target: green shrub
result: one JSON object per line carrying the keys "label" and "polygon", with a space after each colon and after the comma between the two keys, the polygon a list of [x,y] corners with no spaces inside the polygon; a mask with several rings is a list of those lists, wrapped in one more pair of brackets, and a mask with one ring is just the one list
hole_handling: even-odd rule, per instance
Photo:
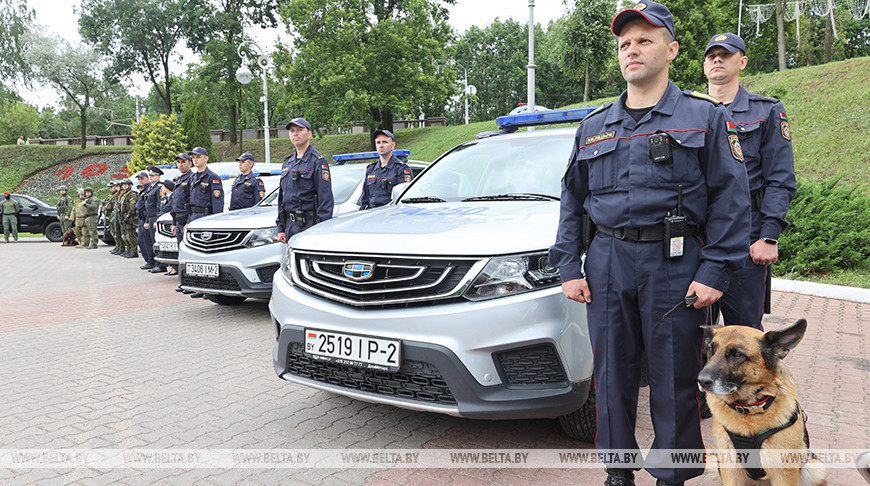
{"label": "green shrub", "polygon": [[135,138],[135,143],[132,158],[127,168],[132,175],[150,165],[173,164],[177,154],[183,150],[182,134],[175,114],[169,115],[161,114],[154,121],[142,115],[139,122],[134,124],[132,131]]}
{"label": "green shrub", "polygon": [[207,102],[207,96],[203,95],[186,103],[184,107],[182,125],[183,139],[185,143],[186,150],[191,150],[195,147],[204,147],[211,155],[213,152],[212,142],[210,134],[210,122],[208,117]]}
{"label": "green shrub", "polygon": [[797,191],[787,217],[791,224],[782,234],[780,240],[780,259],[774,266],[774,275],[795,274],[805,276],[819,276],[838,269],[861,269],[870,268],[870,199],[860,186],[843,186],[839,177],[826,181],[798,178]]}

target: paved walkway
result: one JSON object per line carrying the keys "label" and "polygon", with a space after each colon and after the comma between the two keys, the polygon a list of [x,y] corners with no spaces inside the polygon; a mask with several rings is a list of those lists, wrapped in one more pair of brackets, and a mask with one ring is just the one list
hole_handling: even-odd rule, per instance
{"label": "paved walkway", "polygon": [[[138,270],[141,262],[108,255],[108,246],[95,250],[67,248],[43,240],[0,245],[0,412],[0,459],[14,451],[52,449],[146,451],[156,449],[177,453],[181,459],[193,451],[300,449],[394,450],[399,449],[590,450],[590,446],[566,439],[555,420],[472,421],[369,404],[283,382],[275,376],[270,359],[274,338],[265,304],[259,300],[228,308],[173,292],[176,280]],[[808,412],[812,449],[870,449],[868,384],[870,380],[870,304],[780,291],[773,296],[773,313],[764,320],[769,330],[806,318],[811,326],[804,340],[786,359],[801,388],[801,402]],[[602,484],[603,471],[590,469],[456,468],[240,468],[141,467],[0,468],[2,484],[284,484],[451,485]],[[653,436],[643,389],[637,434],[642,447],[650,445]],[[855,469],[833,469],[830,484],[848,486],[863,484]],[[646,472],[640,472],[638,485],[654,484]],[[709,421],[701,424],[709,445]],[[699,479],[688,484],[713,484]]]}

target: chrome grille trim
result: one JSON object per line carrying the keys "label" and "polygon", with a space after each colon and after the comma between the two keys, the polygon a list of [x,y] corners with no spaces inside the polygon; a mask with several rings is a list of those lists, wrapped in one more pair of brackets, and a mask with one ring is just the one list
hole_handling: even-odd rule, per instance
{"label": "chrome grille trim", "polygon": [[[185,231],[184,240],[189,247],[196,250],[207,253],[212,253],[232,250],[242,248],[244,241],[248,238],[250,231],[248,230],[239,231],[225,230],[190,230]],[[203,233],[211,233],[211,238],[207,240],[203,238]]]}
{"label": "chrome grille trim", "polygon": [[175,236],[171,230],[172,223],[166,222],[157,222],[157,232],[164,236],[171,238],[175,238]]}
{"label": "chrome grille trim", "polygon": [[[312,281],[328,287],[353,293],[361,296],[382,293],[393,293],[417,290],[436,287],[444,281],[452,271],[453,267],[448,267],[440,276],[437,280],[429,284],[389,289],[358,290],[328,282],[317,277],[309,271],[308,265],[308,261],[302,260],[303,267],[302,272],[305,277]],[[361,284],[369,284],[392,283],[409,280],[408,278],[402,278],[400,279],[385,279],[372,282],[358,282]],[[425,269],[421,268],[416,275],[419,276]],[[378,265],[385,267],[387,265]]]}
{"label": "chrome grille trim", "polygon": [[[408,269],[412,270],[416,269],[416,273],[410,276],[386,279],[375,281],[355,281],[356,284],[363,285],[369,285],[383,283],[394,283],[418,278],[427,269],[422,266],[390,265],[391,264],[379,264],[378,268],[385,268]],[[336,273],[323,271],[320,266],[343,266],[343,262],[313,262],[313,269],[318,275],[341,282],[347,282],[347,280]]]}

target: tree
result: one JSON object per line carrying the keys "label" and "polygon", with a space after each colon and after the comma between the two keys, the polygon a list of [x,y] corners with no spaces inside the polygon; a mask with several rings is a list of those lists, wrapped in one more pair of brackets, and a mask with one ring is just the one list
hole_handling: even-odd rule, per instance
{"label": "tree", "polygon": [[29,35],[30,46],[26,52],[25,58],[30,65],[35,77],[50,84],[67,96],[65,99],[75,105],[79,111],[81,144],[82,149],[86,148],[87,120],[87,111],[95,99],[105,90],[106,86],[101,77],[101,65],[99,55],[91,50],[82,46],[73,46],[59,39],[34,35]]}
{"label": "tree", "polygon": [[713,34],[734,30],[734,21],[737,17],[738,3],[727,0],[670,0],[667,5],[675,20],[676,39],[680,46],[679,53],[671,65],[669,72],[670,79],[682,89],[696,89],[706,93],[707,79],[703,72],[703,60],[706,46]]}
{"label": "tree", "polygon": [[26,0],[0,0],[0,50],[3,54],[0,58],[0,79],[4,80],[20,76],[24,79],[29,71],[28,64],[23,56],[26,49],[27,34],[29,30],[29,24],[33,18],[33,11],[28,8]]}
{"label": "tree", "polygon": [[614,0],[593,0],[587,1],[577,0],[574,5],[574,9],[568,17],[562,35],[562,67],[573,79],[584,83],[583,96],[584,102],[589,100],[592,77],[604,70],[608,58],[614,56],[616,43],[615,38],[610,31],[610,25],[616,5]]}
{"label": "tree", "polygon": [[0,145],[5,144],[14,144],[19,137],[34,138],[37,136],[39,125],[39,114],[35,107],[18,101],[9,101],[0,104]]}
{"label": "tree", "polygon": [[[295,33],[294,51],[283,50],[276,54],[276,70],[290,86],[291,92],[287,102],[298,116],[304,115],[314,126],[347,127],[353,121],[361,121],[371,129],[380,128],[392,129],[394,114],[418,116],[422,107],[434,105],[437,99],[443,107],[455,89],[452,81],[455,77],[450,66],[448,48],[452,35],[447,19],[448,13],[438,0],[303,0],[282,3],[280,14]],[[442,0],[452,4],[454,0]]]}
{"label": "tree", "polygon": [[141,117],[139,122],[134,124],[132,132],[135,139],[135,143],[131,161],[127,167],[131,174],[146,168],[150,165],[159,165],[173,162],[177,154],[183,150],[182,133],[175,114],[160,114],[156,119],[152,120],[145,116]]}
{"label": "tree", "polygon": [[192,100],[185,104],[183,114],[183,118],[181,126],[185,146],[192,149],[194,147],[203,147],[212,153],[212,142],[210,134],[210,125],[207,106],[208,104],[206,96],[202,95],[199,98]]}
{"label": "tree", "polygon": [[206,0],[83,0],[81,8],[81,15],[79,21],[80,31],[84,39],[96,45],[99,51],[111,57],[111,64],[108,74],[111,79],[118,79],[134,73],[143,73],[152,84],[162,100],[168,114],[173,112],[170,67],[175,61],[176,48],[179,42],[186,39],[194,46],[198,39],[207,39],[208,25],[200,20],[212,9]]}

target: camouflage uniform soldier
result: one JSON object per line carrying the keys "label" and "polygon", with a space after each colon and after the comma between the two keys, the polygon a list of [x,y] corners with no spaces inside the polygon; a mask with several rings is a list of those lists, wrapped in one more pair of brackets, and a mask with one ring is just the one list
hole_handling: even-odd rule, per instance
{"label": "camouflage uniform soldier", "polygon": [[113,230],[113,234],[117,236],[115,237],[116,251],[117,249],[116,255],[123,256],[127,253],[127,247],[125,238],[123,233],[122,212],[122,203],[129,190],[129,186],[124,187],[124,181],[118,181],[117,184],[118,189],[112,221]]}
{"label": "camouflage uniform soldier", "polygon": [[84,202],[85,198],[84,189],[80,188],[77,191],[79,201],[75,203],[70,218],[75,223],[75,234],[79,243],[75,248],[85,248],[89,242],[90,236],[86,225],[85,218]]}
{"label": "camouflage uniform soldier", "polygon": [[125,191],[120,200],[120,211],[119,216],[122,227],[122,237],[125,245],[126,253],[120,254],[127,258],[137,258],[138,254],[137,250],[138,244],[136,234],[136,228],[138,225],[138,220],[136,208],[136,204],[138,200],[138,193],[131,190],[132,184],[128,179],[122,180],[122,187]]}
{"label": "camouflage uniform soldier", "polygon": [[10,234],[12,234],[16,243],[18,240],[18,223],[17,216],[21,209],[17,201],[11,199],[11,193],[7,191],[3,193],[4,197],[0,203],[0,213],[2,213],[2,220],[5,242],[8,243]]}
{"label": "camouflage uniform soldier", "polygon": [[58,201],[57,206],[58,220],[60,221],[62,228],[62,232],[65,234],[70,228],[73,222],[70,220],[69,215],[71,210],[72,202],[70,198],[67,194],[67,186],[61,185],[59,189],[61,195]]}
{"label": "camouflage uniform soldier", "polygon": [[[113,224],[114,214],[117,204],[118,188],[119,184],[115,181],[111,181],[107,184],[110,189],[111,193],[109,197],[103,202],[103,211],[104,231],[108,234],[117,242],[118,236]],[[109,252],[117,255],[118,250],[117,246]]]}
{"label": "camouflage uniform soldier", "polygon": [[86,198],[84,204],[86,223],[90,237],[87,249],[96,249],[98,241],[97,220],[100,202],[94,196],[92,187],[86,187],[84,191]]}

